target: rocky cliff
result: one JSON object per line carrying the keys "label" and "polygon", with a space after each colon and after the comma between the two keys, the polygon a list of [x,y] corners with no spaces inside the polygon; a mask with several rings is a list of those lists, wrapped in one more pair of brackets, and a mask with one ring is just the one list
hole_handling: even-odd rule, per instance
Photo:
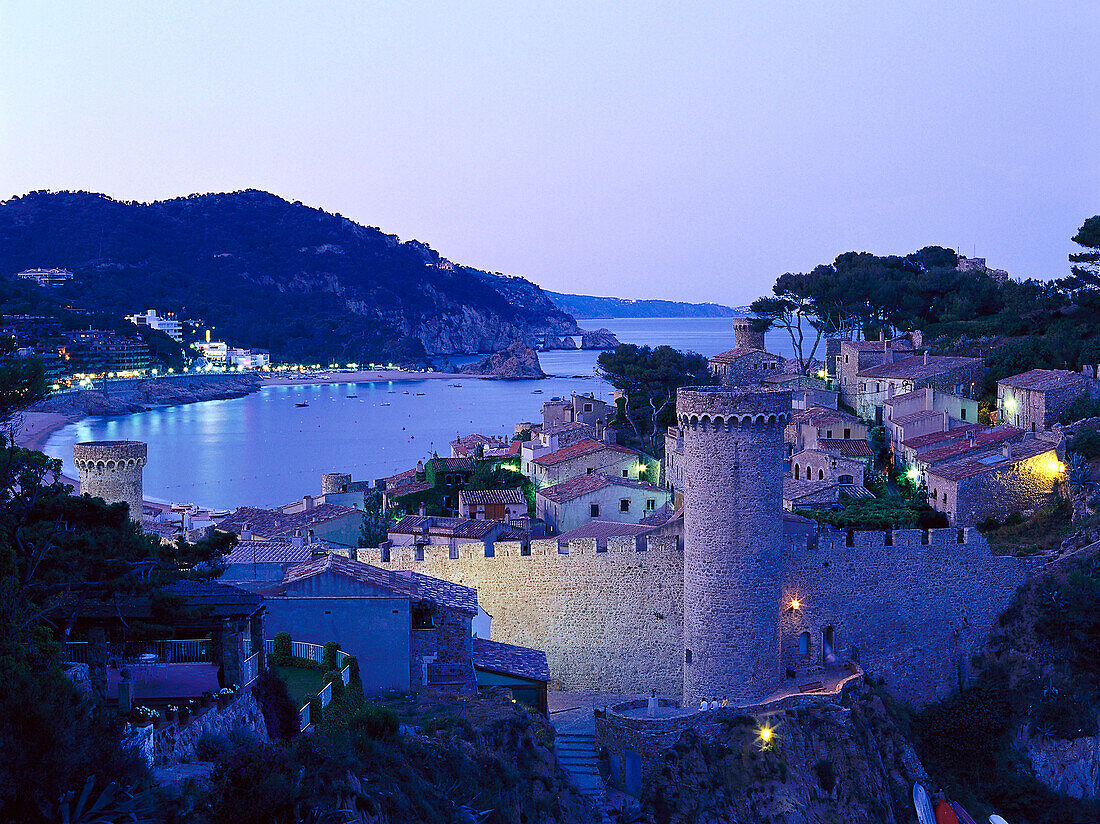
{"label": "rocky cliff", "polygon": [[537,353],[533,349],[516,342],[503,351],[495,353],[465,367],[461,371],[468,374],[513,379],[535,379],[547,377],[541,368]]}
{"label": "rocky cliff", "polygon": [[619,345],[619,341],[611,331],[605,328],[601,328],[594,331],[585,331],[582,335],[581,349],[588,350],[610,350],[615,348]]}
{"label": "rocky cliff", "polygon": [[578,348],[576,342],[573,337],[569,336],[558,337],[549,335],[545,339],[542,348],[544,350],[575,350]]}
{"label": "rocky cliff", "polygon": [[91,415],[120,415],[143,411],[153,405],[170,405],[241,397],[260,389],[260,379],[253,374],[238,375],[191,375],[148,380],[128,380],[111,382],[105,390],[101,387],[82,391],[51,396],[29,411],[48,412],[80,417]]}
{"label": "rocky cliff", "polygon": [[[225,194],[199,195],[145,204],[117,202],[102,195],[78,192],[37,192],[0,203],[0,289],[35,306],[39,314],[51,300],[60,312],[66,304],[115,318],[151,307],[202,320],[232,345],[270,349],[275,359],[311,363],[377,362],[424,363],[428,355],[491,353],[518,342],[533,346],[537,335],[579,333],[573,317],[557,308],[537,285],[523,279],[480,271],[450,262],[422,242],[405,241],[342,217],[256,190]],[[65,267],[76,275],[70,283],[47,294],[14,278],[13,273],[36,266]]]}

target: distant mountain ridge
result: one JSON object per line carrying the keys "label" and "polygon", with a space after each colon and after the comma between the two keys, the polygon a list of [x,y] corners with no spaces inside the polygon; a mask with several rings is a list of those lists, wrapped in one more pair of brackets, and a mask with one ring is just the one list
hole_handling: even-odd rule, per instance
{"label": "distant mountain ridge", "polygon": [[516,343],[533,346],[541,334],[579,334],[574,317],[558,308],[538,286],[522,278],[486,272],[452,263],[418,240],[406,241],[343,217],[256,190],[199,195],[149,203],[119,202],[103,195],[83,192],[35,192],[0,203],[0,286],[15,299],[26,287],[12,277],[19,270],[44,266],[68,268],[76,277],[49,295],[78,308],[120,316],[152,308],[202,320],[232,345],[269,349],[280,360],[306,363],[357,362],[425,362],[429,355],[492,353]]}
{"label": "distant mountain ridge", "polygon": [[734,317],[748,312],[747,307],[732,307],[711,303],[693,303],[662,300],[637,300],[609,297],[602,297],[557,293],[544,290],[558,308],[577,318],[668,318],[691,317]]}

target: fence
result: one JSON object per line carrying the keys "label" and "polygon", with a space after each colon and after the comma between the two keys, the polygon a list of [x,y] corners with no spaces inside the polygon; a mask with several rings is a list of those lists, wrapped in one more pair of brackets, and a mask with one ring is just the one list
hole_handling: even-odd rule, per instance
{"label": "fence", "polygon": [[[131,647],[124,652],[110,648],[108,657],[137,660],[143,654],[156,656],[157,661],[172,663],[203,663],[212,661],[212,643],[209,638],[155,641]],[[88,642],[68,642],[63,646],[62,657],[66,662],[88,664]]]}
{"label": "fence", "polygon": [[243,662],[241,670],[241,676],[242,686],[247,686],[258,678],[260,665],[260,653],[258,652],[250,656]]}
{"label": "fence", "polygon": [[[306,659],[320,663],[323,659],[323,645],[292,641],[291,646],[291,652],[293,656]],[[342,666],[345,660],[350,654],[341,650],[337,652],[337,661],[341,668],[341,676],[344,686],[348,684],[350,677],[350,666]],[[305,731],[311,724],[310,707],[308,702],[299,711],[300,730]],[[332,701],[331,683],[328,683],[318,694],[322,709]],[[264,654],[274,653],[274,643],[272,639],[264,640]]]}

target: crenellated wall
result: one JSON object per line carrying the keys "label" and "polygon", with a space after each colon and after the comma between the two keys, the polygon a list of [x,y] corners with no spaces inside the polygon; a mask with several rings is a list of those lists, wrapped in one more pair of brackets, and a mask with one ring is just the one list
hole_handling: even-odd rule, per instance
{"label": "crenellated wall", "polygon": [[392,547],[388,563],[371,554],[371,562],[390,569],[408,569],[477,588],[480,606],[493,617],[493,639],[543,650],[547,655],[553,686],[566,689],[641,692],[679,693],[681,688],[683,575],[683,552],[674,536],[637,541],[633,538],[610,538],[606,551],[597,552],[595,540],[575,540],[560,552],[557,539],[532,541],[527,549],[520,542],[497,542],[489,558],[482,543],[458,546],[458,559],[450,559],[448,547],[424,547],[424,561],[416,561],[413,547]]}

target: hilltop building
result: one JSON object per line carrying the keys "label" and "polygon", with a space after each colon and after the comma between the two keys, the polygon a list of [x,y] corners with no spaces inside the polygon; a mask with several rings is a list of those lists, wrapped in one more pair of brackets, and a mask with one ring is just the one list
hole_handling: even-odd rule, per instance
{"label": "hilltop building", "polygon": [[983,359],[954,356],[935,356],[926,351],[921,355],[892,360],[889,351],[881,364],[860,370],[857,375],[858,389],[849,402],[861,418],[883,424],[885,402],[893,397],[929,387],[945,393],[976,398],[980,392],[986,369]]}
{"label": "hilltop building", "polygon": [[64,331],[65,343],[57,350],[69,374],[94,374],[138,372],[148,370],[150,363],[150,352],[147,346],[139,340],[123,337],[113,332],[100,330]]}
{"label": "hilltop building", "polygon": [[977,422],[978,405],[976,400],[941,391],[929,386],[903,394],[895,394],[891,383],[884,404],[884,425],[887,444],[895,456],[899,453],[904,442],[913,438],[938,432],[945,432],[952,428]]}
{"label": "hilltop building", "polygon": [[528,502],[522,490],[517,488],[508,489],[464,490],[459,492],[459,517],[481,520],[498,520],[509,521],[526,517],[528,510]]}
{"label": "hilltop building", "polygon": [[641,452],[621,445],[605,443],[591,439],[582,439],[562,448],[543,454],[524,464],[524,472],[539,488],[556,484],[582,475],[598,473],[636,480],[644,479],[647,471],[646,458]]}
{"label": "hilltop building", "polygon": [[[906,336],[890,340],[866,341],[839,340],[839,347],[834,356],[829,354],[831,347],[827,344],[826,368],[829,377],[834,379],[842,402],[859,412],[859,401],[862,380],[858,375],[863,371],[882,364],[910,357],[914,351],[914,345],[910,337]],[[835,358],[835,365],[831,362],[831,358]]]}
{"label": "hilltop building", "polygon": [[652,483],[597,473],[578,476],[538,490],[536,494],[536,514],[554,532],[567,532],[593,519],[637,524],[642,518],[652,515],[670,500],[669,490]]}
{"label": "hilltop building", "polygon": [[568,423],[582,423],[593,427],[606,426],[614,415],[614,411],[610,405],[603,401],[595,398],[593,394],[579,394],[574,392],[569,398],[554,398],[542,405],[543,429],[550,428]]}
{"label": "hilltop building", "polygon": [[730,386],[756,384],[766,377],[783,373],[785,369],[786,361],[783,357],[769,353],[765,349],[764,332],[760,331],[752,318],[734,318],[735,348],[718,354],[711,358],[709,362],[711,373],[719,379],[722,384]]}
{"label": "hilltop building", "polygon": [[1081,373],[1063,370],[1034,369],[1027,372],[999,380],[997,386],[997,421],[1027,430],[1032,433],[1046,431],[1056,424],[1060,415],[1075,401],[1084,394],[1089,393],[1094,395],[1100,393],[1100,384]]}

